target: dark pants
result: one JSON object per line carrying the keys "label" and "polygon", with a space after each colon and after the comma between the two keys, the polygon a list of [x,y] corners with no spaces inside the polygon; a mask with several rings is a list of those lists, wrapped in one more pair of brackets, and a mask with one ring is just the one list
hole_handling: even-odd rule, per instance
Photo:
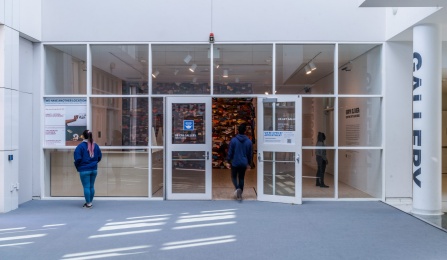
{"label": "dark pants", "polygon": [[233,184],[236,190],[237,189],[241,189],[241,191],[243,191],[244,185],[244,181],[246,169],[248,167],[244,166],[240,166],[238,167],[232,166],[231,169],[231,176]]}
{"label": "dark pants", "polygon": [[84,194],[85,199],[86,203],[92,203],[94,197],[95,191],[94,186],[95,180],[97,176],[97,170],[93,170],[91,171],[87,171],[79,172],[80,174],[80,178],[83,186]]}
{"label": "dark pants", "polygon": [[316,158],[318,166],[318,169],[316,174],[317,180],[317,184],[324,184],[324,175],[326,167],[326,162],[321,156],[317,156]]}

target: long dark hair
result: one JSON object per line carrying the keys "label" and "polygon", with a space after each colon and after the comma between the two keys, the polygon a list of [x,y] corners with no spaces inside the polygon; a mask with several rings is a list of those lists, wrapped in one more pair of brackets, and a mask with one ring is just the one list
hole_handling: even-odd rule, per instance
{"label": "long dark hair", "polygon": [[326,138],[324,133],[320,132],[318,132],[317,140],[321,142],[323,142]]}
{"label": "long dark hair", "polygon": [[88,129],[84,130],[83,134],[82,134],[84,138],[85,139],[87,140],[88,150],[89,154],[91,158],[94,156],[94,142],[92,134],[93,133],[88,130],[86,130]]}

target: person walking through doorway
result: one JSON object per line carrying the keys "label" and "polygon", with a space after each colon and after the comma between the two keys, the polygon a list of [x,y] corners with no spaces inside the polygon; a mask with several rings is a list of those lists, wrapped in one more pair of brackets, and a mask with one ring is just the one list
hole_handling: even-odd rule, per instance
{"label": "person walking through doorway", "polygon": [[253,154],[252,149],[252,143],[250,139],[245,135],[246,129],[246,124],[241,124],[238,128],[238,134],[231,139],[229,146],[227,158],[227,168],[231,168],[231,177],[233,184],[235,188],[235,196],[238,200],[242,200],[242,195],[244,187],[244,181],[246,169],[251,167]]}
{"label": "person walking through doorway", "polygon": [[[316,159],[318,167],[316,175],[317,179],[316,180],[316,186],[320,186],[322,188],[327,188],[330,186],[325,185],[324,181],[324,177],[326,166],[328,162],[326,155],[326,149],[322,148],[318,148],[315,150],[316,158]],[[318,134],[316,146],[324,147],[326,145],[324,144],[325,138],[325,134],[321,132],[318,132]]]}
{"label": "person walking through doorway", "polygon": [[79,172],[80,178],[83,188],[85,200],[84,208],[91,208],[94,206],[92,204],[95,192],[94,186],[97,175],[97,164],[101,161],[102,155],[100,147],[95,143],[94,143],[92,134],[89,130],[85,130],[82,135],[84,139],[76,148],[74,152],[74,163],[77,170]]}

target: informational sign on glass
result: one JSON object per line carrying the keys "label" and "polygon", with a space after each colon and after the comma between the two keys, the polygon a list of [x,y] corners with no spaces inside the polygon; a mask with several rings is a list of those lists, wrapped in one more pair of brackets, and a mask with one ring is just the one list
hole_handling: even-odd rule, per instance
{"label": "informational sign on glass", "polygon": [[291,131],[264,131],[264,143],[267,144],[295,144],[295,132]]}
{"label": "informational sign on glass", "polygon": [[87,110],[87,102],[86,98],[45,98],[44,102],[45,106],[45,120],[44,126],[45,146],[77,146],[83,139],[82,133],[87,127],[87,118],[86,114]]}

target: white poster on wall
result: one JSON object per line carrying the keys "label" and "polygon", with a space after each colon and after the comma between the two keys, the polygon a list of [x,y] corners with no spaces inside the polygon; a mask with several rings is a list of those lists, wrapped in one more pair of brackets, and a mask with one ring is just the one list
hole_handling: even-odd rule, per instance
{"label": "white poster on wall", "polygon": [[360,107],[352,107],[354,108],[349,108],[345,110],[346,116],[346,137],[345,135],[347,145],[360,145],[360,139],[361,129],[360,124],[361,124],[360,120],[361,116],[360,111]]}
{"label": "white poster on wall", "polygon": [[76,146],[83,140],[82,133],[87,127],[87,118],[86,114],[87,108],[86,106],[87,102],[86,98],[45,98],[44,102],[45,104],[45,123],[44,128],[45,134],[45,146]]}

